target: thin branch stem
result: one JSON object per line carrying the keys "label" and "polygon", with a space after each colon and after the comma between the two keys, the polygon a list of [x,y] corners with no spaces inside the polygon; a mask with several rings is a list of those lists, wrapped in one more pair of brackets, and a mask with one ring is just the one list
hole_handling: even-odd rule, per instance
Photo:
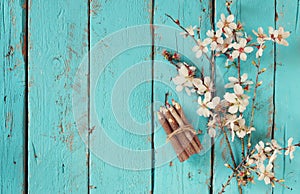
{"label": "thin branch stem", "polygon": [[218,193],[221,194],[225,192],[225,188],[229,185],[232,179],[236,174],[239,168],[243,165],[247,158],[255,152],[255,149],[254,149],[247,155],[248,156],[244,158],[240,164],[236,167],[231,175],[231,176],[228,177],[228,179],[224,185],[222,185],[222,188],[220,192]]}
{"label": "thin branch stem", "polygon": [[[253,127],[254,121],[255,105],[256,98],[257,96],[258,80],[260,69],[260,58],[258,58],[258,62],[256,66],[257,68],[257,72],[256,76],[254,92],[252,100],[251,116],[250,121],[250,128]],[[247,153],[249,153],[251,146],[251,134],[250,132],[248,136]]]}
{"label": "thin branch stem", "polygon": [[[193,39],[196,44],[197,45],[198,45],[198,41],[195,39],[194,35],[191,35],[182,25],[181,26],[179,21],[174,19],[173,17],[168,14],[164,14],[169,18],[178,26],[190,37]],[[212,61],[205,52],[204,54],[203,52],[203,54],[212,66],[213,65],[214,65]]]}
{"label": "thin branch stem", "polygon": [[237,169],[237,166],[234,155],[232,149],[231,145],[228,138],[227,134],[223,126],[222,125],[221,129],[224,134],[226,142],[228,146],[230,153],[231,158],[235,169],[236,167]]}
{"label": "thin branch stem", "polygon": [[245,154],[245,142],[244,138],[241,138],[242,146],[242,157],[244,160]]}
{"label": "thin branch stem", "polygon": [[[241,60],[239,56],[238,58],[238,76],[239,84],[241,84]],[[241,140],[242,155],[242,159],[244,159],[245,155],[245,141],[243,137]]]}
{"label": "thin branch stem", "polygon": [[239,56],[238,59],[238,77],[240,85],[241,83],[241,70],[240,66],[241,64],[241,60]]}

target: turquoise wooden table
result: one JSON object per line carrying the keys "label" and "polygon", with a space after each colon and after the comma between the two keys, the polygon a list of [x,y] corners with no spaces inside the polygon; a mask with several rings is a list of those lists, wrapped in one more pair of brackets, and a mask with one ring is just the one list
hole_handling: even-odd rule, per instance
{"label": "turquoise wooden table", "polygon": [[[194,55],[176,32],[176,26],[164,15],[167,13],[180,20],[184,26],[199,25],[204,32],[216,24],[221,13],[226,13],[225,1],[210,0],[132,0],[128,1],[106,0],[2,0],[0,4],[1,19],[0,30],[1,53],[0,84],[0,116],[1,120],[0,137],[0,193],[173,193],[217,193],[231,171],[223,166],[229,159],[229,153],[224,150],[225,146],[223,138],[218,139],[212,148],[204,154],[194,156],[184,163],[180,163],[165,143],[166,136],[153,114],[164,101],[164,95],[167,90],[186,107],[187,115],[194,124],[198,122],[193,116],[194,105],[187,103],[187,95],[176,93],[170,79],[176,70],[162,58],[160,47],[169,46],[164,45],[166,38],[172,38],[173,42],[178,41],[177,47]],[[289,40],[290,46],[286,48],[280,46],[272,48],[264,59],[263,65],[268,70],[263,76],[264,83],[258,94],[259,98],[255,124],[259,131],[254,138],[256,142],[274,137],[282,143],[292,135],[296,141],[300,141],[300,97],[300,31],[299,0],[234,0],[232,9],[238,20],[242,21],[248,31],[259,26],[282,26],[292,34]],[[275,165],[275,170],[293,190],[289,190],[278,185],[274,188],[258,181],[253,185],[243,189],[244,193],[300,193],[300,156],[297,152],[294,160],[280,159]],[[161,29],[151,24],[174,28],[168,36],[159,36]],[[97,140],[98,123],[106,134],[105,139]],[[226,193],[238,193],[235,181],[226,189]],[[102,60],[108,60],[107,66],[100,70],[95,64]],[[220,73],[225,76],[227,70],[220,65]],[[103,43],[98,53],[88,51],[96,48]],[[133,151],[140,151],[138,157],[131,155]],[[110,143],[120,146],[115,148]]]}

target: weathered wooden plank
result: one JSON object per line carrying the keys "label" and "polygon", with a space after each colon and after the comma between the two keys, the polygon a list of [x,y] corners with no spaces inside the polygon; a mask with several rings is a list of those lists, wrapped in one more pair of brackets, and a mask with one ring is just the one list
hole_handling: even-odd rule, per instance
{"label": "weathered wooden plank", "polygon": [[0,165],[0,193],[20,193],[25,191],[24,176],[24,142],[25,122],[25,90],[26,86],[25,81],[25,77],[26,67],[25,63],[26,49],[25,40],[26,20],[26,8],[22,7],[24,2],[22,1],[0,1],[0,16],[1,20],[0,31],[1,31],[0,40],[1,46],[0,51],[1,55],[0,80],[0,99],[1,97],[0,110],[1,127],[0,132],[0,152],[1,158]]}
{"label": "weathered wooden plank", "polygon": [[[29,2],[29,98],[29,137],[28,141],[29,157],[29,191],[32,193],[87,193],[88,187],[88,169],[86,152],[86,146],[80,138],[78,134],[78,129],[73,118],[72,103],[73,84],[76,71],[84,55],[87,51],[88,39],[88,3],[86,0],[74,1],[70,0],[62,1],[53,1],[47,3],[44,1],[30,1]],[[88,103],[84,101],[80,103],[86,103],[86,108]]]}
{"label": "weathered wooden plank", "polygon": [[[290,43],[288,47],[280,46],[276,46],[276,72],[275,95],[275,101],[276,109],[275,116],[276,120],[275,131],[275,138],[283,145],[287,146],[287,141],[290,137],[294,137],[294,143],[298,143],[300,139],[299,127],[300,123],[299,119],[300,115],[299,109],[300,105],[299,98],[299,88],[300,60],[299,56],[300,50],[300,23],[299,25],[300,17],[299,12],[300,6],[299,1],[290,1],[276,0],[276,11],[278,18],[276,22],[277,28],[281,26],[287,31],[291,31],[291,36],[286,40]],[[300,168],[299,149],[297,149],[295,153],[295,157],[291,162],[289,156],[284,157],[278,156],[278,160],[275,166],[275,172],[279,178],[285,179],[285,184],[294,190],[289,190],[277,184],[274,193],[297,193],[300,189],[299,181],[300,173]]]}
{"label": "weathered wooden plank", "polygon": [[[261,60],[261,68],[268,68],[265,73],[260,75],[259,80],[263,80],[263,85],[258,88],[257,99],[255,104],[256,108],[254,118],[254,126],[256,130],[252,135],[252,147],[261,140],[268,140],[272,136],[273,118],[273,87],[274,65],[274,52],[272,44],[267,44],[267,48]],[[268,30],[268,26],[274,26],[274,12],[275,6],[274,1],[265,1],[263,6],[261,6],[261,1],[241,0],[243,1],[233,1],[232,8],[232,12],[235,16],[235,22],[240,21],[244,27],[245,31],[249,35],[254,38],[256,38],[252,32],[253,28],[256,32],[258,27],[263,27],[266,33]],[[231,172],[231,170],[224,167],[224,162],[232,164],[227,145],[223,138],[216,142],[216,147],[220,147],[216,151],[215,156],[214,179],[214,193],[220,191],[222,182],[223,184]],[[248,74],[248,78],[254,82],[255,80],[257,70],[251,63],[252,60],[256,60],[255,55],[256,50],[254,50],[252,54],[248,56],[247,62],[241,62],[241,74],[246,73]],[[271,188],[255,178],[255,184],[243,188],[244,193],[267,193],[271,192]],[[225,60],[217,60],[217,65],[222,72],[225,84],[228,82],[228,77],[231,76],[238,77],[237,71],[233,67],[230,69],[225,68]],[[224,1],[216,1],[216,7],[215,24],[220,18],[221,13],[228,15]],[[241,162],[241,146],[240,141],[236,136],[234,144],[232,144],[237,165]],[[250,99],[247,111],[243,114],[246,119],[248,125],[250,125],[252,99]],[[233,180],[229,187],[226,190],[227,193],[238,193],[236,180]],[[254,84],[246,95],[253,97]],[[247,138],[245,141],[245,145],[247,145]],[[230,138],[231,139],[230,133],[228,133]]]}
{"label": "weathered wooden plank", "polygon": [[[152,153],[151,146],[151,100],[152,90],[151,73],[152,69],[151,54],[151,34],[150,27],[142,28],[132,26],[144,24],[150,25],[151,11],[151,1],[144,1],[134,0],[129,2],[125,1],[114,1],[94,0],[91,2],[90,19],[91,45],[92,49],[90,56],[90,127],[95,129],[90,135],[90,193],[151,193],[151,157]],[[147,46],[141,46],[142,42]]]}
{"label": "weathered wooden plank", "polygon": [[[159,106],[164,105],[165,93],[169,91],[169,101],[173,98],[177,100],[183,107],[187,117],[196,129],[199,128],[206,132],[206,121],[200,119],[196,112],[198,106],[196,96],[189,96],[184,92],[180,93],[176,92],[174,83],[169,78],[176,76],[176,69],[163,58],[161,54],[162,50],[165,49],[178,52],[200,70],[203,66],[208,73],[209,71],[208,62],[204,59],[197,59],[191,49],[195,44],[190,38],[184,39],[180,34],[181,30],[164,14],[166,13],[179,20],[184,27],[196,25],[201,28],[201,36],[205,35],[206,31],[211,28],[211,10],[209,1],[185,1],[181,0],[177,1],[163,1],[157,0],[155,4],[154,24],[158,26],[155,27],[155,44],[154,89],[155,111],[159,110]],[[187,161],[181,164],[174,153],[172,158],[173,149],[168,143],[166,146],[166,136],[164,131],[156,119],[155,139],[156,159],[156,163],[157,167],[154,174],[154,193],[210,193],[210,187],[211,153],[209,148],[210,142],[210,138],[205,140],[203,136],[199,136],[206,150],[199,155],[194,155]]]}

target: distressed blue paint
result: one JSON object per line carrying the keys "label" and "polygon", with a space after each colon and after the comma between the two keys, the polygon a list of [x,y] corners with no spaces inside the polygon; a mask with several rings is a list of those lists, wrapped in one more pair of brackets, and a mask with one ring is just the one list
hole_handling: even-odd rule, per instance
{"label": "distressed blue paint", "polygon": [[[180,53],[189,60],[194,62],[193,65],[200,69],[204,66],[208,67],[206,59],[196,59],[191,49],[195,43],[188,38],[184,39],[179,33],[180,29],[171,33],[165,32],[163,27],[158,26],[155,30],[155,42],[156,48],[155,59],[162,62],[157,62],[154,68],[156,82],[154,83],[155,88],[154,93],[155,101],[160,103],[156,104],[155,109],[158,110],[160,106],[164,104],[165,93],[170,92],[169,101],[173,98],[177,100],[183,107],[187,116],[196,129],[204,129],[205,121],[200,121],[196,115],[197,106],[197,100],[195,96],[189,97],[185,92],[177,93],[175,87],[170,78],[176,75],[176,68],[168,63],[160,54],[164,48],[157,45],[161,45],[167,48]],[[154,181],[154,193],[209,193],[210,187],[210,154],[210,149],[203,155],[194,155],[189,160],[182,163],[175,157],[172,161],[168,161],[163,165],[155,169]],[[156,9],[154,17],[154,25],[167,25],[173,28],[179,28],[164,14],[166,13],[175,18],[178,18],[183,26],[196,25],[201,27],[203,33],[200,35],[205,35],[205,31],[211,28],[210,22],[211,12],[208,1],[203,2],[195,1],[186,2],[181,0],[176,2],[170,1],[155,1],[155,5]],[[155,135],[155,149],[159,150],[166,143],[166,136],[164,131],[157,122],[157,132]],[[170,147],[165,152],[172,152],[172,148]],[[202,141],[203,137],[199,136]],[[159,82],[164,82],[164,85]]]}
{"label": "distressed blue paint", "polygon": [[76,2],[71,0],[63,1],[54,1],[50,3],[35,1],[29,1],[29,92],[29,137],[28,142],[29,156],[29,191],[32,193],[86,193],[88,189],[88,174],[87,155],[86,146],[79,137],[72,110],[72,104],[73,80],[78,66],[84,55],[87,51],[88,35],[87,25],[88,21],[88,5],[86,1],[82,0]]}
{"label": "distressed blue paint", "polygon": [[24,44],[25,26],[22,24],[25,17],[24,11],[22,7],[24,1],[0,1],[0,17],[1,21],[0,30],[1,31],[0,38],[0,57],[1,61],[0,70],[0,118],[1,122],[0,133],[0,153],[1,157],[0,164],[0,193],[21,193],[24,189],[24,134],[25,126],[24,122],[25,116],[25,107],[24,103],[25,97],[25,65],[24,58],[22,55],[22,51]]}
{"label": "distressed blue paint", "polygon": [[[90,159],[90,193],[151,193],[151,99],[152,92],[151,77],[151,33],[149,27],[148,31],[133,30],[132,35],[124,32],[118,36],[114,36],[102,43],[111,42],[107,45],[102,45],[105,51],[99,52],[109,56],[112,52],[117,51],[121,52],[111,58],[111,60],[100,75],[95,74],[96,65],[100,60],[100,65],[104,65],[101,58],[98,57],[97,53],[92,52],[90,62],[91,90],[95,87],[95,92],[91,91],[91,106],[96,106],[96,113],[102,129],[112,141],[123,149],[142,150],[149,150],[149,153],[138,159],[142,163],[149,163],[150,169],[130,170],[126,169],[127,164],[131,163],[135,168],[134,161],[126,162],[126,156],[122,156],[123,152],[110,151],[115,163],[113,164],[104,158],[100,158],[95,149],[112,150],[111,146],[100,144],[105,140],[97,142],[96,138],[105,138],[97,136],[96,132],[91,134],[90,139],[91,152]],[[122,2],[98,0],[93,0],[91,3],[90,19],[91,47],[95,46],[99,41],[112,33],[116,32],[128,27],[144,24],[150,24],[151,12],[151,1],[143,1],[135,0],[130,2],[122,1]],[[121,45],[133,45],[137,40],[136,36],[144,38],[148,46],[128,49],[122,50]],[[90,123],[90,127],[98,126],[92,118]],[[95,127],[95,132],[100,129]],[[134,133],[141,133],[145,135],[136,134]]]}
{"label": "distressed blue paint", "polygon": [[[30,193],[87,193],[89,188],[91,193],[201,193],[218,192],[230,172],[223,165],[225,161],[231,163],[229,153],[223,150],[226,146],[224,139],[218,139],[215,145],[213,164],[210,151],[200,156],[194,156],[183,164],[176,159],[169,161],[154,169],[152,175],[150,169],[139,171],[125,170],[125,158],[120,158],[120,167],[113,166],[101,159],[94,153],[90,153],[78,134],[72,112],[72,99],[74,78],[77,68],[88,49],[88,34],[90,33],[91,47],[104,37],[123,28],[141,24],[149,24],[151,17],[151,1],[139,1],[123,2],[98,0],[62,1],[54,1],[50,4],[40,0],[29,2],[29,84],[29,104],[24,104],[25,92],[25,62],[21,52],[26,55],[26,48],[24,34],[26,23],[24,1],[12,0],[0,3],[1,21],[1,68],[0,111],[1,125],[0,152],[2,157],[0,171],[0,193],[21,193],[24,189],[24,154],[25,106],[29,108],[29,133],[28,144],[29,163],[28,175]],[[154,92],[152,89],[151,34],[150,30],[142,33],[136,30],[136,38],[145,38],[148,42],[148,46],[129,49],[118,55],[108,64],[103,73],[96,84],[95,96],[90,96],[95,104],[98,116],[105,131],[112,140],[123,147],[140,150],[151,150],[151,132],[151,99],[154,94],[154,108],[156,109],[164,102],[164,93],[169,90],[172,98],[178,99],[183,104],[187,115],[195,126],[204,129],[206,121],[193,117],[198,104],[185,94],[176,94],[174,87],[169,78],[175,74],[175,69],[160,57],[161,48],[155,47],[154,78]],[[292,31],[289,47],[277,46],[275,51],[270,43],[262,61],[262,67],[269,69],[259,78],[265,82],[258,92],[254,142],[269,139],[274,128],[274,136],[282,145],[292,135],[297,143],[300,138],[298,126],[299,110],[298,96],[299,68],[300,61],[298,55],[300,47],[299,1],[268,0],[263,2],[259,1],[242,0],[233,2],[233,11],[242,22],[248,32],[262,25],[266,31],[268,26],[275,26],[275,2],[278,19],[276,26],[282,26]],[[211,1],[165,1],[155,0],[154,24],[177,27],[163,14],[167,13],[179,19],[184,26],[200,24],[202,34],[211,27],[210,19],[212,10],[210,6]],[[277,175],[284,178],[293,191],[288,190],[278,185],[273,189],[274,193],[296,193],[299,189],[300,161],[296,151],[295,160],[291,161],[287,157],[275,163],[275,170]],[[155,43],[161,43],[168,39],[179,52],[188,52],[188,57],[194,62],[193,53],[189,50],[194,44],[175,33],[165,37],[155,36]],[[164,144],[166,136],[154,119],[154,144],[157,152],[161,151],[160,146]],[[255,185],[244,188],[244,193],[271,193],[272,189],[257,180]],[[215,23],[222,13],[226,13],[223,1],[215,1]],[[249,63],[242,63],[242,72],[248,71],[251,79],[255,79],[255,68]],[[218,60],[217,64],[224,77],[237,74],[233,71],[228,73],[224,66],[224,60]],[[129,45],[136,40],[130,39],[131,35],[125,34],[116,39]],[[87,97],[82,106],[86,113],[85,122],[88,122],[89,98],[87,89]],[[226,189],[227,193],[237,193],[236,184],[234,180],[231,185]],[[128,130],[132,126],[141,126],[136,130],[147,135],[135,134]],[[210,188],[210,167],[213,166],[213,188]],[[241,146],[235,146],[234,151],[237,159]],[[152,155],[145,155],[145,162],[151,163]],[[163,27],[156,26],[155,33],[160,34]],[[274,54],[276,54],[276,74],[274,74]],[[134,125],[128,120],[128,115],[138,124]],[[88,75],[86,81],[82,89],[88,88]],[[112,108],[112,104],[118,105],[117,112]],[[172,147],[167,147],[166,151],[172,152]],[[87,127],[82,132],[87,136]],[[107,145],[100,148],[110,150]],[[87,15],[90,2],[90,16]],[[90,31],[87,26],[90,17]],[[91,58],[91,63],[99,59]],[[277,122],[273,126],[273,116]],[[244,116],[250,116],[247,111]],[[91,77],[98,76],[91,73]],[[93,141],[91,134],[91,146]],[[203,142],[203,136],[199,136]],[[144,82],[139,80],[145,78]]]}
{"label": "distressed blue paint", "polygon": [[[299,106],[300,108],[299,95],[299,88],[300,60],[299,56],[300,50],[300,37],[299,33],[300,29],[298,9],[299,11],[299,1],[288,2],[281,0],[277,0],[276,11],[278,15],[278,19],[276,23],[277,27],[282,26],[288,31],[291,31],[291,35],[288,39],[289,47],[277,46],[276,51],[276,62],[277,66],[276,71],[275,94],[275,101],[276,109],[275,116],[276,120],[275,133],[275,138],[283,145],[287,145],[287,141],[289,137],[294,137],[294,143],[298,143],[300,139],[299,127],[300,123],[299,119],[300,115]],[[295,157],[291,162],[288,156],[277,162],[275,168],[276,172],[280,173],[281,177],[285,179],[285,184],[294,190],[289,190],[280,186],[276,188],[274,193],[298,193],[300,188],[299,182],[300,172],[299,168],[300,164],[300,160],[299,149],[295,153]]]}
{"label": "distressed blue paint", "polygon": [[[261,68],[267,68],[267,71],[259,76],[259,80],[263,81],[263,85],[257,89],[257,99],[255,103],[254,126],[257,130],[253,132],[252,141],[252,148],[259,141],[269,141],[272,133],[273,117],[273,87],[274,65],[274,53],[272,44],[267,44],[267,48],[261,61]],[[245,0],[241,1],[233,1],[232,8],[232,13],[236,16],[235,21],[240,21],[243,25],[246,32],[255,39],[255,36],[252,32],[253,28],[256,32],[258,27],[263,27],[266,33],[268,30],[268,26],[274,26],[275,16],[274,12],[275,6],[274,1],[265,1],[263,7],[260,6],[261,2],[259,1],[252,1]],[[221,190],[221,184],[223,184],[231,170],[224,168],[224,160],[232,165],[232,163],[225,140],[221,139],[216,145],[221,147],[221,149],[217,149],[215,154],[214,183],[215,193]],[[247,62],[241,62],[241,74],[246,73],[248,74],[248,78],[254,82],[256,77],[257,68],[253,66],[251,62],[253,60],[257,61],[255,55],[256,50],[254,50],[252,54],[248,56]],[[264,182],[258,181],[255,177],[255,185],[250,185],[243,189],[245,193],[260,192],[267,193],[271,193],[271,187],[265,186]],[[228,82],[227,78],[230,76],[238,77],[237,71],[233,68],[230,69],[224,68],[225,60],[217,60],[218,66],[222,70],[225,83]],[[241,162],[241,145],[239,139],[235,137],[235,143],[232,144],[237,165]],[[219,20],[221,13],[228,15],[224,2],[217,1],[215,21]],[[249,103],[248,110],[244,112],[244,117],[248,120],[247,124],[249,125],[250,123],[252,99],[249,99]],[[238,193],[236,181],[234,180],[230,186],[225,190],[230,193]],[[254,85],[246,95],[253,96]],[[229,131],[228,135],[231,141],[231,135]],[[247,138],[245,141],[245,145],[247,145]],[[261,7],[260,10],[256,8]],[[263,20],[259,19],[263,17]],[[223,168],[224,170],[219,170]]]}

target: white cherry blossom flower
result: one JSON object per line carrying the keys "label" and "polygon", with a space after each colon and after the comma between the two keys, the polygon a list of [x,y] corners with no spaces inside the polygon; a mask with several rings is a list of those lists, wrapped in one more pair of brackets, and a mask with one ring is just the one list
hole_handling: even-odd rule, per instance
{"label": "white cherry blossom flower", "polygon": [[204,77],[203,82],[201,79],[197,78],[193,79],[193,85],[194,85],[196,89],[198,94],[202,95],[206,92],[212,92],[213,90],[213,85],[211,81],[210,77],[206,76],[208,77]]}
{"label": "white cherry blossom flower", "polygon": [[178,74],[176,77],[172,78],[172,80],[176,86],[176,91],[180,92],[181,91],[182,91],[184,87],[186,91],[190,96],[190,92],[191,92],[189,88],[191,88],[193,87],[193,83],[192,83],[194,76],[194,75],[196,68],[192,66],[188,66],[187,64],[183,63],[178,63],[179,68],[178,70]]}
{"label": "white cherry blossom flower", "polygon": [[235,84],[234,87],[234,93],[229,93],[227,92],[224,96],[225,100],[230,103],[230,106],[228,110],[229,113],[234,114],[238,112],[244,112],[249,103],[249,96],[245,95],[244,92],[243,88],[239,84]]}
{"label": "white cherry blossom flower", "polygon": [[241,38],[239,42],[240,43],[237,43],[233,44],[233,48],[235,49],[232,53],[232,57],[235,58],[236,58],[240,57],[241,59],[241,60],[245,61],[247,60],[247,56],[246,53],[250,53],[254,50],[253,49],[252,47],[248,47],[246,46],[247,44],[247,40],[245,38]]}
{"label": "white cherry blossom flower", "polygon": [[193,84],[196,89],[197,93],[201,95],[202,95],[207,91],[207,87],[205,86],[200,78],[196,78],[194,79],[193,80]]}
{"label": "white cherry blossom flower", "polygon": [[233,44],[232,43],[233,38],[231,37],[227,37],[229,38],[226,38],[221,46],[221,49],[220,49],[222,53],[226,53],[228,49],[232,48]]}
{"label": "white cherry blossom flower", "polygon": [[213,83],[211,82],[211,78],[207,76],[203,78],[205,79],[204,80],[203,83],[207,89],[206,91],[211,92],[215,91],[213,89]]}
{"label": "white cherry blossom flower", "polygon": [[196,58],[200,58],[201,57],[203,53],[207,53],[208,52],[208,48],[207,48],[206,44],[199,39],[197,41],[197,45],[195,45],[192,49],[193,53],[194,51],[196,55]]}
{"label": "white cherry blossom flower", "polygon": [[[230,122],[230,127],[232,131],[232,143],[234,140],[235,133],[239,138],[243,138],[247,135],[245,134],[249,134],[253,131],[255,131],[255,128],[253,127],[247,127],[245,124],[245,118],[244,120],[241,116],[237,118],[238,119],[232,120]],[[228,124],[229,123],[225,124],[228,125]]]}
{"label": "white cherry blossom flower", "polygon": [[264,48],[265,50],[265,45],[262,44],[258,46],[258,49],[256,53],[256,58],[262,57],[263,53]]}
{"label": "white cherry blossom flower", "polygon": [[214,114],[212,117],[212,119],[210,119],[207,125],[209,127],[215,127],[216,125],[216,120],[217,114]]}
{"label": "white cherry blossom flower", "polygon": [[279,27],[279,28],[280,29],[276,30],[275,31],[273,27],[269,27],[269,34],[271,39],[277,43],[282,45],[287,46],[289,45],[287,41],[285,39],[289,37],[290,36],[290,32],[285,32],[283,27]]}
{"label": "white cherry blossom flower", "polygon": [[263,163],[267,158],[266,154],[265,153],[265,147],[263,142],[261,140],[259,143],[255,145],[255,150],[256,148],[257,153],[256,153],[250,158],[253,158],[256,162],[258,164]]}
{"label": "white cherry blossom flower", "polygon": [[273,140],[272,138],[271,143],[267,142],[266,145],[269,145],[267,146],[271,147],[272,150],[277,151],[277,153],[281,153],[280,148],[281,150],[281,147],[274,138]]}
{"label": "white cherry blossom flower", "polygon": [[293,147],[293,138],[292,137],[288,139],[288,146],[286,152],[285,150],[285,155],[290,155],[290,156],[291,161],[294,157],[294,152],[296,148],[295,147],[294,145]]}
{"label": "white cherry blossom flower", "polygon": [[237,117],[236,115],[231,114],[227,114],[225,117],[225,122],[226,120],[225,126],[226,126],[230,129],[231,129],[232,142],[234,141],[235,135],[234,129],[235,127],[235,123],[241,119],[243,117],[239,116],[241,117]]}
{"label": "white cherry blossom flower", "polygon": [[277,142],[276,140],[272,139],[271,142],[267,142],[266,145],[270,146],[268,147],[267,148],[266,146],[265,151],[271,153],[273,150],[273,152],[270,158],[269,159],[269,163],[273,163],[276,159],[278,154],[282,154],[280,150],[281,148],[281,147]]}
{"label": "white cherry blossom flower", "polygon": [[263,44],[266,40],[270,40],[270,36],[269,38],[268,35],[265,34],[263,28],[261,27],[259,27],[257,32],[253,30],[252,32],[257,36],[257,41],[259,44]]}
{"label": "white cherry blossom flower", "polygon": [[207,125],[208,127],[208,133],[210,136],[210,137],[214,138],[212,137],[216,137],[216,128],[215,130],[216,126],[216,118],[217,114],[214,114],[212,117],[212,119],[210,119]]}
{"label": "white cherry blossom flower", "polygon": [[255,159],[254,159],[250,157],[248,155],[246,159],[247,165],[251,166],[249,165],[251,165],[255,163]]}
{"label": "white cherry blossom flower", "polygon": [[246,79],[248,79],[248,75],[249,74],[245,73],[241,76],[241,81],[239,81],[239,79],[234,77],[230,77],[227,79],[231,82],[227,84],[226,83],[225,88],[232,88],[235,87],[233,86],[237,84],[244,85],[249,85],[253,84],[253,82],[249,80]]}
{"label": "white cherry blossom flower", "polygon": [[189,36],[194,36],[195,34],[194,30],[198,27],[195,26],[189,26],[185,28],[187,32],[185,32],[185,31],[180,33],[180,35],[181,35],[185,38],[187,38]]}
{"label": "white cherry blossom flower", "polygon": [[204,97],[203,101],[201,96],[199,96],[198,101],[199,106],[200,104],[199,110],[198,108],[197,113],[201,116],[208,117],[212,114],[211,110],[215,108],[219,103],[220,102],[220,98],[218,97],[213,97],[215,98],[211,99],[211,94],[210,92],[206,92],[204,96]]}
{"label": "white cherry blossom flower", "polygon": [[210,47],[212,51],[216,50],[218,46],[223,44],[224,41],[222,37],[222,32],[221,30],[217,30],[215,33],[214,30],[208,30],[206,34],[209,37],[204,40],[204,44],[206,44],[206,45],[210,44]]}
{"label": "white cherry blossom flower", "polygon": [[270,184],[272,180],[274,177],[274,173],[272,172],[273,166],[270,162],[265,168],[264,164],[260,164],[259,167],[260,175],[258,179],[259,180],[264,180],[265,184]]}
{"label": "white cherry blossom flower", "polygon": [[230,15],[226,18],[224,14],[221,14],[221,18],[217,23],[217,27],[222,30],[225,34],[227,36],[231,36],[233,33],[233,29],[234,31],[237,27],[237,24],[233,22],[234,20],[234,15]]}
{"label": "white cherry blossom flower", "polygon": [[272,163],[276,160],[278,152],[276,149],[271,156],[269,160],[269,163]]}
{"label": "white cherry blossom flower", "polygon": [[236,33],[235,31],[236,41],[238,42],[243,38],[244,38],[245,35],[246,34],[241,31],[237,31]]}

